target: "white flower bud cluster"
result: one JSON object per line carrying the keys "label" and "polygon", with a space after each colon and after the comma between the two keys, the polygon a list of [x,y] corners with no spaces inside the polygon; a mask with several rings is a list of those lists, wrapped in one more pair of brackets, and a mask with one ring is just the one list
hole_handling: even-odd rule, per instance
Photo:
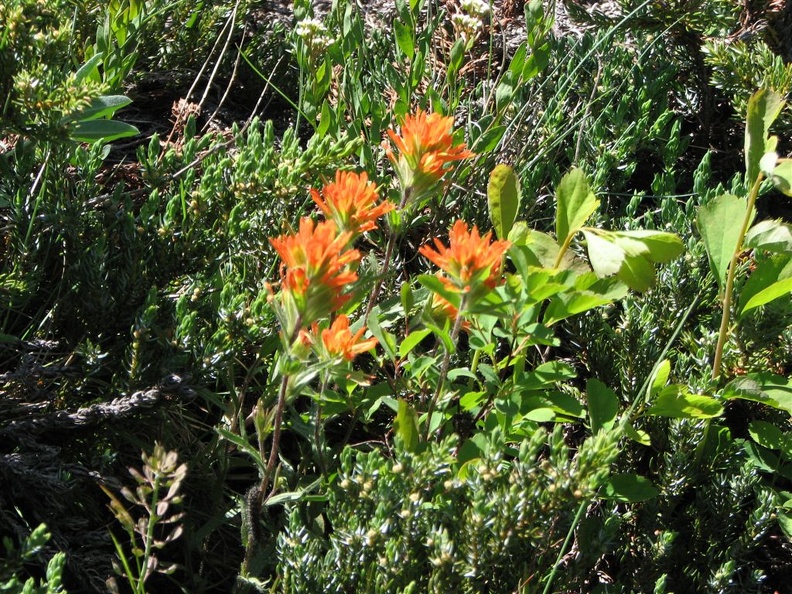
{"label": "white flower bud cluster", "polygon": [[470,48],[477,37],[482,26],[484,17],[490,12],[490,6],[488,2],[484,0],[462,0],[460,4],[461,12],[457,12],[451,16],[451,20],[458,37],[464,41],[467,50]]}
{"label": "white flower bud cluster", "polygon": [[297,23],[295,29],[295,33],[306,45],[311,54],[315,54],[325,50],[333,43],[333,39],[329,35],[325,26],[320,20],[313,18],[306,18]]}

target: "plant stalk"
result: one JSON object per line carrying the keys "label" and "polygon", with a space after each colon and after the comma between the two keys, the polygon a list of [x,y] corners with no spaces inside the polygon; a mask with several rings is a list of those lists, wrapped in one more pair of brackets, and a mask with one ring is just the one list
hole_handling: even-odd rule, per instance
{"label": "plant stalk", "polygon": [[722,300],[722,315],[717,344],[713,360],[712,379],[716,380],[721,374],[722,359],[726,341],[728,335],[734,283],[738,259],[743,250],[743,241],[751,222],[754,209],[763,177],[761,171],[752,187],[750,192],[745,216],[738,239],[737,245],[731,259],[727,272],[726,283]]}

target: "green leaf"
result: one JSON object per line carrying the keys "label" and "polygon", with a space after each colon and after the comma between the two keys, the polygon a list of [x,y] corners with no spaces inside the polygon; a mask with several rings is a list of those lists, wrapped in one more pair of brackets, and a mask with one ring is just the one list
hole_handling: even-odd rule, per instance
{"label": "green leaf", "polygon": [[394,33],[398,48],[399,48],[409,61],[412,61],[415,55],[415,50],[413,34],[413,29],[410,23],[405,24],[400,19],[394,19]]}
{"label": "green leaf", "polygon": [[749,311],[763,305],[780,298],[792,295],[792,278],[787,278],[778,281],[753,295],[742,308],[739,313],[740,318]]}
{"label": "green leaf", "polygon": [[774,450],[783,450],[785,453],[789,446],[789,441],[786,434],[774,424],[767,422],[758,420],[750,421],[748,430],[751,437],[756,443],[763,447]]}
{"label": "green leaf", "polygon": [[740,291],[739,299],[740,307],[738,308],[739,316],[742,316],[746,312],[745,307],[755,296],[769,288],[773,284],[786,279],[792,278],[792,254],[777,254],[767,258],[758,258],[756,267],[752,272]]}
{"label": "green leaf", "polygon": [[647,411],[649,415],[677,418],[691,418],[704,419],[720,416],[723,412],[723,407],[719,401],[711,397],[689,393],[684,386],[671,385],[661,390],[654,405]]}
{"label": "green leaf", "polygon": [[435,275],[420,275],[416,278],[420,284],[434,293],[439,295],[445,299],[455,307],[459,308],[461,301],[461,296],[458,292],[451,290]]}
{"label": "green leaf", "polygon": [[489,214],[498,238],[503,239],[508,237],[516,219],[520,204],[520,193],[519,182],[512,168],[504,164],[499,164],[491,171],[487,190],[488,198]]}
{"label": "green leaf", "polygon": [[665,263],[677,258],[684,253],[685,247],[681,238],[673,233],[650,230],[635,230],[633,231],[623,231],[611,232],[617,244],[629,255],[633,255],[632,250],[635,250],[635,255],[641,255],[651,262],[658,263]]}
{"label": "green leaf", "polygon": [[753,225],[746,234],[744,242],[745,247],[756,248],[779,253],[792,253],[792,226],[779,220],[766,220]]}
{"label": "green leaf", "polygon": [[747,110],[747,121],[745,137],[745,156],[746,180],[749,185],[753,184],[760,174],[760,162],[765,153],[775,150],[774,143],[767,137],[770,126],[780,114],[784,104],[783,98],[775,92],[769,89],[759,89],[749,100]]}
{"label": "green leaf", "polygon": [[398,410],[394,421],[395,425],[394,428],[396,437],[401,440],[404,448],[407,452],[413,453],[417,451],[419,444],[419,436],[416,411],[404,400],[399,398],[398,403]]}
{"label": "green leaf", "polygon": [[649,435],[646,431],[642,430],[636,430],[631,424],[627,423],[624,426],[626,436],[635,442],[645,446],[651,446],[651,440]]}
{"label": "green leaf", "polygon": [[617,501],[634,503],[648,500],[658,496],[659,492],[649,479],[640,475],[629,473],[612,475],[606,483],[604,487],[604,498]]}
{"label": "green leaf", "polygon": [[596,379],[591,378],[586,382],[586,392],[588,404],[588,410],[591,426],[592,433],[595,434],[602,429],[609,430],[613,427],[615,421],[618,413],[619,404],[619,400],[616,394],[603,383]]}
{"label": "green leaf", "polygon": [[67,119],[69,121],[76,121],[83,122],[111,116],[116,111],[132,103],[132,100],[125,96],[121,95],[113,95],[94,98],[89,106],[83,110],[70,115]]}
{"label": "green leaf", "polygon": [[90,78],[96,82],[100,82],[100,76],[98,72],[98,66],[102,63],[103,54],[100,52],[95,54],[80,67],[75,74],[75,84],[79,84]]}
{"label": "green leaf", "polygon": [[720,288],[724,284],[731,259],[738,247],[740,240],[740,235],[747,208],[747,200],[730,194],[725,194],[717,197],[709,203],[698,209],[697,225],[707,252],[711,268]]}
{"label": "green leaf", "polygon": [[603,278],[617,274],[621,268],[626,255],[623,249],[604,235],[599,234],[593,229],[585,229],[584,227],[583,231],[586,241],[590,264],[598,277]]}
{"label": "green leaf", "polygon": [[122,122],[111,120],[93,120],[78,122],[70,134],[71,138],[79,142],[93,143],[98,142],[108,142],[122,138],[136,136],[140,133],[137,128],[128,124]]}
{"label": "green leaf", "polygon": [[779,513],[777,516],[779,526],[784,533],[788,540],[792,540],[792,514],[783,513]]}
{"label": "green leaf", "polygon": [[749,374],[731,381],[725,388],[723,396],[728,399],[742,399],[762,403],[792,415],[792,379],[777,375],[763,372]]}
{"label": "green leaf", "polygon": [[251,444],[246,439],[241,436],[223,428],[215,428],[220,436],[220,437],[236,445],[239,450],[248,454],[252,459],[262,474],[266,471],[266,465],[258,449]]}
{"label": "green leaf", "polygon": [[670,375],[671,365],[669,360],[665,359],[658,364],[654,370],[649,391],[650,395],[653,396],[659,393],[666,385]]}
{"label": "green leaf", "polygon": [[371,311],[372,315],[368,316],[367,320],[369,329],[382,347],[385,354],[391,362],[396,362],[396,341],[394,335],[381,327],[379,320],[379,315],[380,311],[378,306]]}
{"label": "green leaf", "polygon": [[432,333],[430,329],[423,329],[421,330],[413,331],[403,340],[399,347],[399,354],[400,358],[404,358],[427,336]]}
{"label": "green leaf", "polygon": [[559,243],[564,243],[570,235],[578,231],[599,206],[599,202],[591,191],[583,171],[578,168],[574,168],[564,176],[559,184],[556,194],[557,203],[556,224],[556,236]]}
{"label": "green leaf", "polygon": [[774,168],[770,177],[771,180],[776,189],[777,189],[787,196],[792,196],[792,159],[784,159]]}
{"label": "green leaf", "polygon": [[623,263],[617,275],[619,279],[632,289],[641,292],[646,292],[654,286],[656,279],[654,268],[650,262],[642,256],[628,256]]}

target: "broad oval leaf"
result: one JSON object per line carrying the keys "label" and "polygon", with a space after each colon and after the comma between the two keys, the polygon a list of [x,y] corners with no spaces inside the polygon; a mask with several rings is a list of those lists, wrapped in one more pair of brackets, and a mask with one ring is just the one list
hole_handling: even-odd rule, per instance
{"label": "broad oval leaf", "polygon": [[417,420],[417,416],[413,408],[404,399],[398,399],[398,409],[394,424],[394,428],[396,437],[401,440],[404,448],[407,452],[416,452],[419,445],[419,438]]}
{"label": "broad oval leaf", "polygon": [[770,178],[777,189],[788,196],[792,196],[792,160],[786,159],[780,162],[773,170]]}
{"label": "broad oval leaf", "polygon": [[623,249],[605,236],[598,233],[595,230],[583,229],[583,233],[585,237],[586,241],[590,264],[598,277],[603,278],[617,274],[623,263],[626,255]]}
{"label": "broad oval leaf", "polygon": [[713,397],[695,394],[690,394],[684,386],[672,385],[661,390],[654,405],[648,411],[648,415],[676,418],[691,418],[704,419],[720,416],[723,412],[723,405]]}
{"label": "broad oval leaf", "polygon": [[135,127],[125,123],[113,120],[92,120],[78,122],[72,131],[71,138],[79,142],[93,143],[100,142],[108,142],[122,138],[139,135],[139,130]]}
{"label": "broad oval leaf", "polygon": [[602,382],[593,378],[587,381],[586,386],[586,393],[588,404],[588,411],[592,433],[596,433],[602,429],[609,430],[613,427],[615,421],[618,413],[619,403],[618,396]]}
{"label": "broad oval leaf", "polygon": [[786,278],[776,282],[752,296],[742,308],[739,315],[742,316],[749,311],[763,305],[780,298],[792,296],[792,278]]}
{"label": "broad oval leaf", "polygon": [[763,156],[774,149],[774,143],[767,137],[770,126],[779,115],[784,104],[783,98],[773,90],[767,89],[760,89],[752,95],[748,102],[745,138],[745,153],[746,181],[751,186],[758,177],[760,172],[760,162]]}
{"label": "broad oval leaf", "polygon": [[792,225],[783,222],[779,220],[766,220],[753,225],[746,234],[744,244],[746,247],[757,248],[769,251],[781,253],[792,253]]}
{"label": "broad oval leaf", "polygon": [[648,500],[658,496],[659,492],[650,480],[645,477],[639,475],[628,473],[610,476],[604,487],[604,498],[624,502],[634,503]]}
{"label": "broad oval leaf", "polygon": [[738,247],[740,240],[740,235],[748,206],[746,200],[730,194],[725,194],[717,197],[707,204],[698,209],[697,226],[707,252],[711,268],[720,288],[725,282],[728,268],[732,257]]}
{"label": "broad oval leaf", "polygon": [[519,180],[511,167],[504,164],[499,164],[491,172],[487,189],[489,212],[498,239],[504,239],[508,237],[516,219],[520,203],[520,193]]}
{"label": "broad oval leaf", "polygon": [[578,231],[599,206],[599,202],[596,197],[591,191],[583,171],[578,168],[574,168],[562,178],[557,189],[556,236],[559,243],[564,243],[570,235]]}

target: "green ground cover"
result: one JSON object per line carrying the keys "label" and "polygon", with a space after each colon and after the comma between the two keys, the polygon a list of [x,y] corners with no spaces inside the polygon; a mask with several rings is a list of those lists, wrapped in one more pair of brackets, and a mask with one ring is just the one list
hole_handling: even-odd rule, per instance
{"label": "green ground cover", "polygon": [[791,59],[792,9],[784,2],[511,2],[412,0],[376,3],[165,2],[161,0],[9,0],[0,5],[0,413],[0,592],[625,592],[787,592],[792,581],[792,231]]}

